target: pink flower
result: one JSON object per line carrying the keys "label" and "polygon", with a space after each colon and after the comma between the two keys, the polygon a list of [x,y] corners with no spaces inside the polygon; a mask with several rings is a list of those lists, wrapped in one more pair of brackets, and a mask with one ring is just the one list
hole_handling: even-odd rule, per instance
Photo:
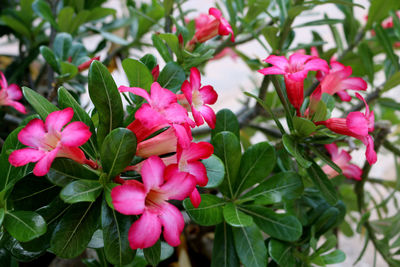
{"label": "pink flower", "polygon": [[184,227],[184,220],[180,211],[167,201],[172,199],[179,200],[183,200],[192,192],[196,182],[194,178],[190,174],[184,173],[178,173],[173,175],[165,166],[161,159],[156,156],[152,156],[145,161],[141,170],[142,179],[143,183],[133,180],[126,180],[123,185],[114,187],[111,192],[112,202],[116,210],[125,215],[142,215],[138,220],[134,222],[130,228],[128,235],[129,242],[132,249],[152,247],[159,238],[163,227],[163,235],[167,243],[172,246],[176,246],[180,244],[179,237]]}
{"label": "pink flower", "polygon": [[299,53],[295,53],[290,56],[288,61],[284,56],[279,56],[271,55],[266,59],[264,61],[273,65],[272,67],[268,67],[258,71],[259,72],[265,75],[275,75],[280,74],[284,75],[287,95],[290,102],[295,108],[299,117],[301,115],[300,110],[302,104],[304,100],[304,79],[306,78],[309,71],[316,71],[320,70],[325,72],[329,72],[329,67],[325,60],[307,55],[297,54]]}
{"label": "pink flower", "polygon": [[377,161],[377,157],[376,153],[374,149],[374,142],[372,138],[368,133],[373,132],[374,128],[374,115],[373,111],[370,112],[368,105],[362,96],[356,93],[357,98],[358,98],[364,102],[366,106],[366,110],[364,114],[360,112],[352,112],[347,115],[347,118],[331,118],[325,121],[321,121],[314,123],[317,125],[325,125],[329,129],[334,132],[344,135],[351,136],[360,140],[367,146],[366,153],[366,157],[368,162],[372,165]]}
{"label": "pink flower", "polygon": [[9,161],[13,166],[17,167],[25,165],[31,162],[37,162],[32,172],[37,176],[43,176],[48,172],[55,158],[60,157],[69,158],[82,164],[87,164],[94,168],[98,167],[93,161],[87,160],[82,150],[77,148],[87,142],[91,135],[89,127],[82,122],[73,122],[65,126],[72,118],[74,113],[72,108],[66,108],[66,109],[50,113],[47,117],[44,124],[41,119],[33,119],[18,133],[18,138],[21,143],[29,147],[13,151],[9,157]]}
{"label": "pink flower", "polygon": [[100,56],[95,56],[97,57],[94,57],[87,61],[83,63],[78,66],[78,71],[81,72],[89,68],[91,64],[94,60],[100,60]]}
{"label": "pink flower", "polygon": [[[350,179],[361,180],[362,170],[357,165],[349,163],[352,158],[350,154],[347,151],[343,150],[339,151],[337,145],[333,143],[334,144],[329,144],[324,146],[330,154],[332,160],[338,167],[342,169],[343,173],[344,176]],[[328,165],[326,165],[322,167],[323,171],[331,178],[337,176],[338,174],[335,170]]]}
{"label": "pink flower", "polygon": [[26,110],[24,106],[20,103],[16,101],[20,100],[22,97],[22,92],[19,86],[15,84],[12,84],[8,85],[7,81],[3,73],[0,71],[1,78],[0,81],[0,106],[11,106],[21,113],[26,114]]}
{"label": "pink flower", "polygon": [[231,41],[234,42],[234,34],[232,28],[229,23],[226,19],[222,17],[221,11],[215,8],[209,8],[209,14],[215,18],[213,19],[206,19],[204,15],[200,15],[200,16],[196,21],[196,32],[192,40],[188,43],[187,50],[193,50],[195,43],[202,43],[213,38],[218,35],[222,35],[222,36],[231,34]]}
{"label": "pink flower", "polygon": [[201,87],[201,78],[200,73],[197,68],[193,67],[190,71],[190,82],[186,80],[184,82],[181,89],[184,95],[185,99],[181,95],[177,97],[183,102],[187,101],[190,107],[194,119],[197,126],[203,125],[204,119],[210,127],[214,129],[216,121],[216,116],[214,112],[207,104],[213,105],[217,100],[218,96],[212,86],[208,85]]}

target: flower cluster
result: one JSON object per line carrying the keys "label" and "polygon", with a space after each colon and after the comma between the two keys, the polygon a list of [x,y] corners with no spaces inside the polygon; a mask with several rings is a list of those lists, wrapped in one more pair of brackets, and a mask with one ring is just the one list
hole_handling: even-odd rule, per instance
{"label": "flower cluster", "polygon": [[0,70],[0,106],[10,106],[14,108],[18,111],[24,114],[26,113],[26,109],[25,108],[22,104],[17,101],[21,99],[22,99],[22,92],[19,86],[15,84],[11,84],[9,85],[3,73]]}

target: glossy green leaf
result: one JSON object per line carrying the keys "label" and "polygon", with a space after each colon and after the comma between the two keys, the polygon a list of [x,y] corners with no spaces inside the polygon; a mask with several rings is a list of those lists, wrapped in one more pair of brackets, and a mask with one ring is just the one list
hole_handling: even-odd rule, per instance
{"label": "glossy green leaf", "polygon": [[59,73],[60,72],[58,62],[55,56],[55,55],[51,49],[46,46],[40,46],[40,50],[41,54],[46,61],[51,67],[54,71]]}
{"label": "glossy green leaf", "polygon": [[236,182],[239,170],[241,157],[241,149],[239,141],[237,137],[233,133],[225,131],[222,131],[213,137],[212,142],[214,146],[214,153],[221,159],[224,164],[225,170],[225,176],[224,180],[219,187],[221,191],[224,195],[232,197],[234,194],[233,187]]}
{"label": "glossy green leaf", "polygon": [[206,159],[202,160],[202,162],[205,167],[207,172],[208,182],[205,188],[214,188],[219,186],[222,182],[224,178],[225,174],[225,170],[224,166],[222,162],[216,155],[212,155],[212,156]]}
{"label": "glossy green leaf", "polygon": [[266,205],[270,204],[279,203],[286,199],[288,200],[293,199],[300,197],[303,191],[303,185],[301,177],[297,174],[291,171],[279,173],[271,177],[259,184],[259,185],[242,196],[241,199],[254,199],[256,204],[262,204]]}
{"label": "glossy green leaf", "polygon": [[232,227],[224,222],[216,226],[212,255],[211,263],[211,267],[239,267],[240,263],[234,246]]}
{"label": "glossy green leaf", "polygon": [[241,210],[252,216],[255,223],[261,230],[271,236],[271,237],[286,241],[295,241],[299,239],[302,233],[302,226],[299,220],[295,217],[291,215],[275,213],[273,210],[260,206],[247,206],[238,208]]}
{"label": "glossy green leaf", "polygon": [[295,258],[292,253],[292,248],[290,244],[287,244],[278,240],[272,239],[271,239],[268,245],[268,250],[269,254],[273,260],[281,266],[293,267],[296,266],[296,262]]}
{"label": "glossy green leaf", "polygon": [[79,181],[74,181],[65,186],[60,193],[60,197],[67,203],[88,202],[94,202],[99,195],[102,191],[102,185],[98,181],[92,180],[77,180]]}
{"label": "glossy green leaf", "polygon": [[61,76],[60,80],[70,79],[74,77],[78,74],[78,68],[74,65],[68,62],[63,61],[63,62],[60,63]]}
{"label": "glossy green leaf", "polygon": [[337,193],[332,183],[328,178],[327,176],[322,170],[316,163],[313,163],[310,168],[307,169],[307,172],[309,175],[314,184],[325,198],[327,202],[333,205],[338,201],[338,198]]}
{"label": "glossy green leaf", "polygon": [[299,150],[298,145],[294,138],[295,137],[289,136],[291,135],[284,134],[282,138],[283,144],[288,153],[292,155],[301,166],[305,168],[309,168],[310,167],[312,163],[304,158]]}
{"label": "glossy green leaf", "polygon": [[35,212],[31,211],[10,211],[5,214],[3,225],[8,232],[16,239],[22,242],[26,242],[38,237],[46,233],[47,227],[46,223],[42,216]]}
{"label": "glossy green leaf", "polygon": [[316,128],[315,124],[309,120],[307,120],[307,119],[295,116],[293,119],[293,125],[295,129],[300,136],[306,137],[310,135],[311,133],[315,132]]}
{"label": "glossy green leaf", "polygon": [[231,110],[227,109],[223,109],[219,111],[218,111],[216,115],[216,124],[214,129],[212,129],[211,134],[212,138],[219,133],[223,131],[227,131],[231,132],[236,135],[239,140],[240,138],[240,128],[238,120],[236,116]]}
{"label": "glossy green leaf", "polygon": [[63,61],[68,61],[68,55],[69,51],[72,46],[72,38],[70,34],[66,33],[58,33],[54,39],[53,50],[57,58],[58,58]]}
{"label": "glossy green leaf", "polygon": [[98,61],[93,61],[89,70],[89,95],[99,115],[99,125],[97,133],[97,137],[98,145],[101,146],[105,137],[114,129],[117,127],[122,126],[123,118],[123,110],[121,98],[116,85],[111,75],[106,67]]}
{"label": "glossy green leaf", "polygon": [[126,75],[129,81],[129,86],[132,87],[137,87],[145,89],[145,90],[150,91],[151,84],[153,83],[153,77],[151,74],[150,70],[147,68],[145,64],[137,60],[136,60],[128,58],[124,60],[123,59],[122,65]]}
{"label": "glossy green leaf", "polygon": [[226,222],[232,226],[235,227],[249,226],[253,224],[253,220],[252,217],[242,212],[243,211],[238,210],[234,204],[230,202],[225,205],[223,209],[223,215]]}
{"label": "glossy green leaf", "polygon": [[215,225],[221,223],[223,220],[223,207],[225,203],[222,199],[216,196],[209,194],[201,194],[201,202],[199,207],[195,208],[191,203],[190,199],[186,199],[183,201],[183,205],[186,211],[193,221],[200,225],[207,226]]}
{"label": "glossy green leaf", "polygon": [[103,234],[105,256],[110,263],[117,265],[124,265],[132,262],[135,255],[136,251],[132,250],[129,245],[128,236],[129,229],[132,223],[129,216],[123,215],[114,210],[109,208],[104,200],[102,204],[101,218],[101,222]]}
{"label": "glossy green leaf", "polygon": [[267,142],[261,142],[256,144],[249,147],[245,152],[242,157],[240,164],[239,176],[240,178],[236,181],[236,185],[233,187],[236,189],[235,194],[236,196],[246,189],[261,181],[267,177],[275,166],[276,159],[274,147]]}
{"label": "glossy green leaf", "polygon": [[140,62],[142,62],[148,69],[150,71],[154,69],[155,66],[156,68],[157,63],[157,59],[154,55],[150,54],[146,54],[146,55],[141,58],[140,57]]}
{"label": "glossy green leaf", "polygon": [[143,249],[144,256],[148,263],[153,266],[157,266],[160,261],[161,257],[161,243],[159,239],[154,245],[148,248]]}
{"label": "glossy green leaf", "polygon": [[234,242],[237,254],[238,254],[239,258],[245,267],[265,267],[267,263],[267,249],[266,249],[263,237],[259,229],[255,226],[251,226],[245,227],[232,228],[233,230]]}
{"label": "glossy green leaf", "polygon": [[157,50],[161,56],[164,60],[166,63],[173,61],[173,59],[169,52],[168,48],[157,34],[153,34],[152,37],[152,41],[154,46]]}
{"label": "glossy green leaf", "polygon": [[58,26],[54,19],[50,5],[44,0],[36,0],[32,5],[32,9],[33,9],[35,13],[45,20],[49,22],[54,28],[58,29]]}
{"label": "glossy green leaf", "polygon": [[118,128],[113,130],[108,134],[104,140],[100,153],[103,167],[103,169],[108,175],[110,179],[121,173],[129,164],[132,160],[136,152],[136,138],[133,132],[125,128]]}
{"label": "glossy green leaf", "polygon": [[24,96],[24,97],[44,121],[48,115],[52,112],[59,110],[55,105],[51,103],[45,98],[41,95],[31,89],[27,87],[23,86],[22,89]]}
{"label": "glossy green leaf", "polygon": [[166,88],[170,90],[175,93],[179,90],[180,90],[182,83],[185,81],[186,77],[185,72],[182,67],[178,64],[174,62],[168,62],[164,68],[161,71],[157,80],[161,87]]}
{"label": "glossy green leaf", "polygon": [[50,251],[62,258],[73,258],[78,256],[85,250],[98,226],[98,221],[100,214],[100,207],[99,203],[79,203],[73,205],[65,214],[57,225],[54,231],[50,244]]}
{"label": "glossy green leaf", "polygon": [[111,193],[112,189],[113,188],[119,185],[120,184],[112,183],[107,183],[104,187],[104,193],[105,199],[108,205],[111,209],[114,209],[114,207],[112,203]]}
{"label": "glossy green leaf", "polygon": [[58,186],[63,187],[75,180],[85,179],[94,180],[98,180],[99,175],[78,163],[72,160],[64,158],[56,158],[51,167],[46,177],[54,184]]}
{"label": "glossy green leaf", "polygon": [[[18,263],[16,261],[22,262],[26,262],[31,261],[38,257],[43,253],[41,252],[33,252],[25,250],[21,245],[21,243],[14,238],[6,232],[5,232],[2,237],[2,246],[7,249],[8,252],[10,252],[11,256],[17,260],[15,260],[16,264],[15,265],[10,267],[18,267]],[[8,265],[4,265],[6,266],[8,267]]]}

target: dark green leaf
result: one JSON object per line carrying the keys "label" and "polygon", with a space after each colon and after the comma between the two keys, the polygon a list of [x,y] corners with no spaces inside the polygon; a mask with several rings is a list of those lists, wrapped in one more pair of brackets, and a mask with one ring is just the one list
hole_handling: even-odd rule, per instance
{"label": "dark green leaf", "polygon": [[211,133],[212,139],[217,134],[223,131],[227,131],[231,132],[236,135],[239,140],[240,138],[240,129],[238,120],[236,116],[231,110],[227,109],[223,109],[219,111],[218,111],[216,115],[216,124],[214,129],[212,129]]}
{"label": "dark green leaf", "polygon": [[215,225],[223,221],[223,207],[225,203],[222,199],[210,194],[201,194],[201,202],[199,207],[195,208],[191,203],[190,199],[186,199],[183,201],[183,205],[188,214],[192,219],[192,220],[201,225],[208,226]]}
{"label": "dark green leaf", "polygon": [[63,80],[70,79],[74,77],[78,72],[78,68],[74,65],[68,62],[63,61],[63,62],[60,63],[61,75],[60,79]]}
{"label": "dark green leaf", "polygon": [[59,110],[55,105],[51,103],[45,98],[41,95],[31,89],[27,87],[23,86],[22,88],[23,92],[25,98],[44,121],[48,115],[52,112]]}
{"label": "dark green leaf", "polygon": [[223,209],[223,213],[225,221],[232,226],[237,227],[245,226],[249,226],[253,224],[253,220],[251,216],[249,216],[237,209],[235,205],[234,204],[230,202],[225,205]]}
{"label": "dark green leaf", "polygon": [[6,230],[17,240],[22,242],[26,242],[38,237],[46,233],[47,227],[46,223],[42,216],[35,212],[31,211],[11,211],[6,213],[3,224]]}
{"label": "dark green leaf", "polygon": [[313,163],[310,168],[307,169],[307,172],[309,175],[314,184],[318,189],[324,197],[328,203],[334,205],[338,200],[337,193],[332,183],[328,178],[326,175],[319,166],[315,163]]}
{"label": "dark green leaf", "polygon": [[146,91],[150,91],[151,84],[153,83],[153,78],[150,71],[146,66],[146,65],[139,61],[132,59],[128,58],[124,60],[123,59],[122,65],[126,75],[129,81],[129,85],[132,87],[137,87],[145,89]]}
{"label": "dark green leaf", "polygon": [[160,39],[164,40],[173,52],[177,55],[179,54],[179,43],[178,38],[175,34],[169,33],[162,33],[164,34],[159,34]]}
{"label": "dark green leaf", "polygon": [[329,157],[324,153],[319,150],[319,149],[312,145],[309,146],[309,147],[321,160],[327,164],[332,168],[339,174],[342,174],[342,169],[333,162],[330,157]]}
{"label": "dark green leaf", "polygon": [[182,84],[186,78],[185,72],[182,67],[178,64],[174,62],[168,62],[164,68],[162,70],[158,78],[158,81],[161,86],[161,87],[166,88],[170,90],[175,93],[180,89]]}
{"label": "dark green leaf", "polygon": [[174,60],[169,52],[168,48],[157,34],[153,34],[152,37],[153,44],[165,62],[169,62]]}
{"label": "dark green leaf", "polygon": [[35,13],[45,20],[49,22],[54,28],[58,29],[58,26],[54,19],[50,5],[45,1],[43,0],[36,0],[32,5],[32,9],[33,9]]}
{"label": "dark green leaf", "polygon": [[11,16],[7,15],[3,15],[2,17],[1,15],[1,21],[17,33],[23,36],[30,37],[31,35],[31,33],[29,29],[19,20]]}
{"label": "dark green leaf", "polygon": [[266,260],[267,258],[267,250],[265,246],[264,240],[260,231],[256,226],[251,226],[249,227],[243,227],[233,228],[234,242],[237,253],[240,259],[244,266],[249,267],[265,267],[267,264]]}
{"label": "dark green leaf", "polygon": [[271,239],[268,245],[268,250],[269,254],[273,260],[281,266],[294,267],[296,263],[296,261],[292,253],[292,249],[291,245],[274,239]]}
{"label": "dark green leaf", "polygon": [[149,264],[153,266],[157,266],[160,261],[161,253],[161,243],[159,239],[152,247],[147,248],[143,249],[143,252],[146,259]]}
{"label": "dark green leaf", "polygon": [[204,160],[202,160],[203,165],[205,166],[207,172],[208,182],[205,188],[213,188],[217,187],[221,184],[223,180],[225,175],[225,171],[224,166],[222,162],[216,155],[212,155],[212,156]]}
{"label": "dark green leaf", "polygon": [[50,49],[46,46],[40,46],[40,51],[43,57],[46,61],[51,67],[54,71],[58,73],[60,72],[58,62],[52,50]]}
{"label": "dark green leaf", "polygon": [[154,55],[150,54],[146,54],[146,55],[141,58],[140,57],[140,62],[142,62],[148,69],[150,71],[154,69],[155,66],[156,68],[157,63],[157,59]]}
{"label": "dark green leaf", "polygon": [[211,267],[239,267],[240,265],[237,254],[235,250],[232,229],[233,228],[224,222],[216,226],[214,242],[212,254]]}
{"label": "dark green leaf", "polygon": [[315,132],[316,128],[315,124],[309,120],[299,117],[295,116],[293,119],[293,125],[295,129],[300,136],[306,137],[310,135],[311,133]]}
{"label": "dark green leaf", "polygon": [[4,219],[5,212],[4,208],[0,208],[0,225],[1,227]]}
{"label": "dark green leaf", "polygon": [[102,191],[102,185],[98,181],[92,180],[77,180],[79,181],[74,181],[65,186],[60,193],[60,197],[67,203],[88,202],[94,202],[99,195]]}
{"label": "dark green leaf", "polygon": [[[40,252],[33,252],[25,250],[17,240],[7,233],[5,232],[3,237],[2,238],[2,244],[11,254],[15,259],[21,262],[26,262],[31,261],[36,258],[40,256],[42,254],[41,250]],[[15,266],[14,267],[18,267],[18,264]]]}
{"label": "dark green leaf", "polygon": [[303,168],[308,168],[310,167],[312,163],[304,158],[299,150],[298,145],[294,138],[292,136],[285,134],[284,134],[282,138],[283,144],[285,148],[296,160]]}
{"label": "dark green leaf", "polygon": [[111,75],[106,67],[98,61],[93,61],[89,70],[89,95],[99,115],[99,125],[97,135],[98,145],[101,146],[105,137],[115,128],[121,126],[123,121],[123,110],[121,98],[116,85]]}

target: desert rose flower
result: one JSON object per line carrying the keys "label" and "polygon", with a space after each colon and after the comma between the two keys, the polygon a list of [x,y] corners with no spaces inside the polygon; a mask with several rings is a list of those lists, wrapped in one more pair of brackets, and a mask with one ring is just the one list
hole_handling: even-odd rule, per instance
{"label": "desert rose flower", "polygon": [[127,215],[142,215],[139,219],[133,223],[129,230],[128,237],[131,249],[146,248],[150,247],[156,243],[160,236],[163,228],[163,235],[167,243],[172,246],[176,246],[180,244],[180,235],[184,227],[184,220],[180,211],[167,201],[172,199],[179,200],[185,199],[194,189],[196,182],[193,176],[187,173],[172,174],[166,167],[160,158],[156,156],[152,156],[145,161],[141,169],[142,183],[135,180],[127,180],[122,185],[114,187],[111,192],[112,202],[116,210],[121,213]]}
{"label": "desert rose flower", "polygon": [[42,120],[36,118],[32,120],[19,132],[18,137],[19,141],[29,147],[13,151],[9,157],[9,161],[13,166],[17,167],[25,165],[31,162],[37,162],[33,170],[34,175],[41,176],[47,174],[55,158],[60,157],[69,158],[81,164],[87,164],[96,169],[98,164],[86,158],[82,150],[78,147],[87,142],[91,135],[89,127],[82,122],[73,122],[68,124],[72,118],[74,113],[72,108],[66,108],[66,109],[50,113],[46,119],[44,124]]}
{"label": "desert rose flower", "polygon": [[23,97],[22,92],[19,86],[15,84],[12,84],[8,85],[7,81],[3,73],[1,71],[0,73],[1,77],[0,82],[0,106],[10,106],[14,108],[18,111],[24,114],[26,113],[26,109],[25,108],[22,104],[17,101]]}
{"label": "desert rose flower", "polygon": [[271,55],[267,58],[264,61],[273,65],[272,67],[268,67],[258,71],[259,72],[265,75],[284,75],[285,82],[287,95],[290,102],[295,108],[298,116],[301,116],[300,109],[303,103],[304,99],[304,79],[306,78],[309,71],[321,71],[328,72],[329,68],[327,62],[322,59],[307,55],[303,55],[298,53],[294,53],[287,59],[283,56],[279,56]]}
{"label": "desert rose flower", "polygon": [[[205,120],[211,129],[215,127],[216,120],[216,116],[214,111],[206,104],[213,105],[217,100],[218,96],[212,86],[208,85],[201,87],[201,78],[200,73],[197,68],[193,67],[190,71],[190,82],[185,80],[182,86],[181,90],[184,96],[178,94],[178,99],[183,102],[183,106],[190,107],[190,111],[192,112],[196,125],[199,126],[203,124]],[[185,99],[188,103],[188,105],[185,105]]]}
{"label": "desert rose flower", "polygon": [[[357,165],[349,163],[352,158],[350,154],[347,151],[343,150],[339,151],[337,145],[333,143],[334,144],[331,144],[325,145],[325,147],[331,156],[332,161],[340,168],[341,168],[345,177],[350,179],[361,180],[362,170]],[[323,171],[331,178],[337,176],[338,174],[335,170],[328,165],[326,165],[322,167]]]}
{"label": "desert rose flower", "polygon": [[362,96],[356,93],[357,98],[358,98],[364,102],[366,106],[366,110],[364,114],[360,112],[350,112],[347,116],[347,118],[331,118],[325,121],[321,121],[314,123],[317,125],[325,125],[329,129],[334,132],[344,135],[351,136],[360,140],[366,145],[366,157],[368,162],[372,165],[377,161],[377,157],[376,153],[374,149],[374,143],[373,139],[369,134],[369,132],[373,132],[374,128],[374,115],[373,111],[370,111],[368,105]]}

